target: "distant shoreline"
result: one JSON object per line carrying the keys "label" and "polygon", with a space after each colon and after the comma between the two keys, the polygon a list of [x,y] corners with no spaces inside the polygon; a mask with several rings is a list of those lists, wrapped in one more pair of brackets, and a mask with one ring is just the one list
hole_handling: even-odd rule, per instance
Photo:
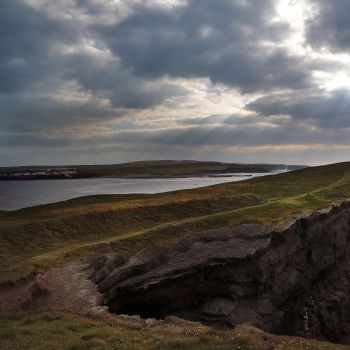
{"label": "distant shoreline", "polygon": [[216,174],[210,173],[191,174],[175,175],[140,175],[108,176],[75,176],[71,177],[63,176],[29,176],[21,177],[17,176],[13,177],[0,177],[0,181],[25,181],[48,180],[68,180],[91,179],[95,179],[99,178],[101,179],[105,178],[124,179],[166,179],[187,178],[191,178],[210,177],[214,178],[227,177],[236,177],[243,176],[241,177],[253,176],[249,174],[255,174],[262,173],[270,174],[274,171],[251,171],[247,172],[243,172],[231,173],[233,172]]}
{"label": "distant shoreline", "polygon": [[271,164],[250,164],[232,163],[193,161],[176,161],[164,160],[162,161],[145,161],[119,164],[101,165],[84,165],[30,166],[4,167],[0,167],[0,181],[18,181],[79,179],[98,178],[142,179],[181,178],[227,176],[241,174],[246,174],[271,173],[290,170],[295,170],[306,167],[301,165]]}

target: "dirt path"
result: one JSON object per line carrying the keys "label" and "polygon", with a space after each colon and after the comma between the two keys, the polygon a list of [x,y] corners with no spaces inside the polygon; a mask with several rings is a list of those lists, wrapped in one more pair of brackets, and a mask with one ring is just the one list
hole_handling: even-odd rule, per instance
{"label": "dirt path", "polygon": [[13,312],[33,309],[38,310],[52,309],[68,311],[79,314],[87,314],[94,311],[98,311],[105,308],[99,306],[101,298],[94,283],[88,279],[89,274],[86,268],[86,264],[81,262],[73,262],[61,268],[54,268],[43,274],[35,276],[31,276],[26,279],[4,287],[0,288],[0,311]]}

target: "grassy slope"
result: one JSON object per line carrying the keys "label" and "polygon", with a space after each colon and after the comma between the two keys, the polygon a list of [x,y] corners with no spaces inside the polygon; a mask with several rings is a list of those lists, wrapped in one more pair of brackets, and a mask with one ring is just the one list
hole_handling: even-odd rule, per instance
{"label": "grassy slope", "polygon": [[92,253],[107,246],[119,251],[135,251],[147,245],[169,241],[187,233],[215,227],[232,226],[245,222],[260,222],[264,224],[277,224],[296,213],[325,207],[336,200],[350,195],[350,163],[341,163],[333,165],[304,169],[288,173],[258,178],[240,182],[222,184],[203,188],[153,195],[108,195],[84,197],[60,203],[29,208],[11,212],[0,212],[0,282],[16,279],[35,270],[41,270],[47,267],[60,264],[73,257]]}
{"label": "grassy slope", "polygon": [[[277,225],[293,214],[321,208],[350,195],[350,162],[328,166],[306,169],[294,172],[235,183],[217,185],[205,188],[155,195],[92,196],[55,204],[29,208],[13,212],[0,212],[0,275],[2,281],[13,280],[35,269],[39,270],[62,263],[77,256],[94,253],[107,244],[115,250],[135,251],[149,244],[166,242],[186,233],[225,225],[234,226],[243,222],[258,222]],[[106,315],[94,316],[88,319],[66,313],[52,312],[41,313],[22,313],[14,315],[0,315],[0,349],[15,350],[26,349],[30,350],[53,349],[61,350],[98,349],[193,350],[261,350],[274,349],[295,350],[299,349],[320,350],[340,350],[348,347],[292,337],[280,337],[254,331],[249,326],[239,326],[233,331],[221,332],[204,329],[197,325],[187,325],[182,332],[178,328],[144,326],[137,328],[118,322]]]}
{"label": "grassy slope", "polygon": [[48,349],[63,350],[177,350],[269,350],[273,349],[288,350],[298,350],[302,349],[315,350],[342,350],[349,349],[349,347],[294,337],[276,336],[266,334],[246,325],[240,326],[232,331],[221,332],[209,329],[201,325],[187,322],[184,328],[166,326],[150,327],[146,325],[138,327],[115,320],[109,316],[96,316],[89,319],[84,319],[80,317],[60,312],[13,315],[0,315],[0,322],[3,326],[0,330],[0,348],[8,350],[44,350]]}

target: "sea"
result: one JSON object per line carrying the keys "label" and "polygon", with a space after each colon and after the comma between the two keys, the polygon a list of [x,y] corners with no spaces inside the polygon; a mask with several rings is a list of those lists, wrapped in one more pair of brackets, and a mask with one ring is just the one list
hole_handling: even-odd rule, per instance
{"label": "sea", "polygon": [[0,181],[0,210],[9,211],[27,207],[63,201],[78,197],[94,195],[109,194],[151,194],[202,187],[223,183],[246,180],[254,177],[270,175],[274,174],[274,171],[269,173],[241,173],[196,177],[172,178],[127,179],[113,178],[66,179]]}

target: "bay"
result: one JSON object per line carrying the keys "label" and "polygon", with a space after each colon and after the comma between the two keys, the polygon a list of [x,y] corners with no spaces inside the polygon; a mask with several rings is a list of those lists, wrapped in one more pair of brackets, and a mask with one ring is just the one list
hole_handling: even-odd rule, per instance
{"label": "bay", "polygon": [[124,194],[139,193],[152,194],[208,186],[216,184],[243,180],[258,176],[269,175],[274,173],[243,173],[239,174],[226,174],[218,176],[189,177],[185,178],[162,178],[140,179],[101,178],[48,180],[0,181],[0,210],[14,210],[26,207],[62,201],[78,197],[84,196],[104,194]]}

